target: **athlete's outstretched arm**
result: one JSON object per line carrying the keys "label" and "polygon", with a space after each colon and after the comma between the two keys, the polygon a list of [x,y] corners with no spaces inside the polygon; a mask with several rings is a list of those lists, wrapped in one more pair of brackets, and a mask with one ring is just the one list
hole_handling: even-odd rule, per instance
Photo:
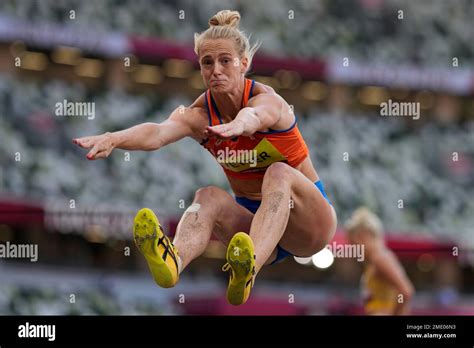
{"label": "athlete's outstretched arm", "polygon": [[169,118],[165,121],[161,123],[143,123],[124,130],[111,133],[107,132],[101,135],[89,136],[73,139],[74,143],[83,148],[90,149],[86,157],[91,160],[99,159],[108,157],[114,148],[129,150],[141,150],[148,151],[157,150],[164,146],[177,141],[193,133],[191,124],[189,120],[196,119],[192,117],[193,108],[188,108],[180,107],[173,111]]}
{"label": "athlete's outstretched arm", "polygon": [[235,119],[231,122],[224,124],[206,128],[206,133],[210,136],[214,136],[226,139],[241,135],[248,136],[252,135],[260,129],[265,128],[270,128],[276,124],[280,119],[284,112],[288,112],[285,108],[286,103],[281,97],[274,93],[262,93],[250,99],[247,107],[240,110]]}

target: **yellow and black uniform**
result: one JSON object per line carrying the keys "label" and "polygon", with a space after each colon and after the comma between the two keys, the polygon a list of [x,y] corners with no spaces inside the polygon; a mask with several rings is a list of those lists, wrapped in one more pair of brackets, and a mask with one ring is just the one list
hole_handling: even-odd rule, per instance
{"label": "yellow and black uniform", "polygon": [[361,282],[365,313],[368,314],[388,314],[392,313],[397,303],[397,297],[396,290],[382,277],[378,274],[373,266],[369,265],[365,270],[362,277]]}

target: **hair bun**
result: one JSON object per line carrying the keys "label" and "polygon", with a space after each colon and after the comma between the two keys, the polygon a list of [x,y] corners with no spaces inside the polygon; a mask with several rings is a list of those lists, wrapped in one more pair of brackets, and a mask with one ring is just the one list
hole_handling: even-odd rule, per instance
{"label": "hair bun", "polygon": [[210,27],[217,26],[229,26],[235,28],[237,28],[239,24],[241,17],[239,11],[223,10],[221,11],[220,11],[212,17],[210,18],[209,23]]}

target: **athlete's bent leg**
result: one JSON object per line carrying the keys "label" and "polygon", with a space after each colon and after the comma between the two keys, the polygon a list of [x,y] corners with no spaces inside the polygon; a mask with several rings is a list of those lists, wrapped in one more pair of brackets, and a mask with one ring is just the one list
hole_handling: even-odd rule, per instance
{"label": "athlete's bent leg", "polygon": [[288,166],[284,164],[276,163],[270,166],[266,171],[262,185],[262,202],[254,217],[249,234],[253,241],[255,246],[256,260],[256,274],[270,257],[284,233],[287,225],[290,213],[291,186],[292,184],[288,177],[285,170],[280,169],[281,166]]}
{"label": "athlete's bent leg", "polygon": [[219,188],[213,186],[198,190],[193,203],[184,214],[178,226],[174,244],[179,251],[182,261],[182,269],[194,259],[203,253],[210,239],[212,233],[226,245],[228,245],[226,256],[227,262],[223,267],[223,271],[229,271],[229,283],[226,296],[230,304],[239,305],[246,302],[249,296],[255,273],[255,255],[251,239],[248,235],[254,214],[237,203],[231,195]]}
{"label": "athlete's bent leg", "polygon": [[255,246],[256,262],[256,274],[269,258],[277,245],[299,256],[312,255],[323,247],[332,237],[336,228],[336,220],[334,210],[328,203],[314,184],[300,172],[284,163],[274,163],[267,169],[262,186],[262,202],[254,217],[249,234]]}
{"label": "athlete's bent leg", "polygon": [[198,190],[195,195],[192,205],[185,211],[178,225],[175,237],[173,243],[179,252],[182,264],[181,271],[194,259],[202,254],[205,250],[213,233],[227,246],[234,234],[240,231],[249,231],[253,214],[242,207],[225,191],[217,187],[209,186]]}

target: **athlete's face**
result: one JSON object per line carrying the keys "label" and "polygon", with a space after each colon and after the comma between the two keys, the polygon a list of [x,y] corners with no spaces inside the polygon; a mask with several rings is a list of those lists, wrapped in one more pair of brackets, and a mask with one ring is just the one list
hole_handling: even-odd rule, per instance
{"label": "athlete's face", "polygon": [[199,52],[199,61],[204,82],[207,88],[216,93],[227,93],[237,88],[247,69],[247,58],[240,58],[235,47],[231,40],[223,39],[209,39],[202,42]]}

